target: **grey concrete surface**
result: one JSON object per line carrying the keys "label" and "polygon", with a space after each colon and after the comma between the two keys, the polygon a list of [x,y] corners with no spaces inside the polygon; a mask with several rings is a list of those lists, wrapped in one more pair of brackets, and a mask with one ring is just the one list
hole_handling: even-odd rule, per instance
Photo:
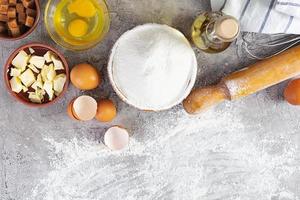
{"label": "grey concrete surface", "polygon": [[[25,199],[48,200],[71,200],[164,199],[239,200],[295,200],[300,198],[300,123],[300,107],[291,106],[283,101],[282,93],[287,81],[246,98],[235,102],[227,102],[197,116],[187,116],[180,105],[168,111],[156,113],[138,111],[122,102],[113,91],[107,78],[106,65],[111,47],[120,35],[127,30],[137,25],[149,22],[164,23],[177,28],[188,37],[191,23],[200,11],[209,10],[209,1],[202,0],[107,0],[111,10],[112,24],[111,29],[105,40],[96,47],[88,51],[78,53],[65,50],[55,44],[47,34],[42,19],[35,32],[25,39],[17,42],[0,41],[0,62],[2,67],[10,53],[19,46],[31,42],[42,42],[53,46],[63,52],[71,66],[81,62],[90,62],[102,72],[104,79],[103,84],[94,91],[82,92],[70,85],[67,94],[56,104],[48,108],[36,109],[29,108],[15,101],[7,92],[3,80],[0,83],[0,200],[21,200]],[[248,58],[237,44],[233,44],[229,49],[218,55],[205,54],[196,50],[199,64],[197,86],[205,86],[215,83],[222,77],[255,61]],[[104,124],[94,121],[83,123],[72,121],[67,117],[66,108],[69,101],[80,94],[89,94],[96,98],[112,98],[118,106],[118,118],[110,124]],[[122,152],[110,152],[102,143],[104,131],[113,124],[119,124],[125,126],[132,133],[129,148]],[[258,48],[257,52],[271,52],[275,49],[263,50]],[[44,9],[46,0],[40,1]]]}

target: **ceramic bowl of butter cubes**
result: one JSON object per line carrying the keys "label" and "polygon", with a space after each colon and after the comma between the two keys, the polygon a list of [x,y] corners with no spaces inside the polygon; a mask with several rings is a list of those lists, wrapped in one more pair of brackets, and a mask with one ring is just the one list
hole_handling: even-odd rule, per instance
{"label": "ceramic bowl of butter cubes", "polygon": [[61,53],[60,53],[55,49],[47,45],[38,43],[33,43],[22,46],[13,52],[8,59],[4,68],[4,80],[10,94],[18,101],[26,105],[34,107],[41,107],[48,106],[56,102],[59,98],[63,96],[67,89],[69,82],[69,68],[66,60]]}

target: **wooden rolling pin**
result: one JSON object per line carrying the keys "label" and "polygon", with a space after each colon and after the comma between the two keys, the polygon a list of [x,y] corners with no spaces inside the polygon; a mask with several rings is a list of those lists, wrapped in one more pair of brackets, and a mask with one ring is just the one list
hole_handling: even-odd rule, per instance
{"label": "wooden rolling pin", "polygon": [[186,111],[191,114],[196,114],[208,108],[218,104],[226,100],[235,100],[247,96],[291,78],[300,74],[300,46],[296,46],[276,56],[259,62],[239,71],[233,73],[222,79],[220,83],[214,86],[196,89],[184,100],[183,104]]}

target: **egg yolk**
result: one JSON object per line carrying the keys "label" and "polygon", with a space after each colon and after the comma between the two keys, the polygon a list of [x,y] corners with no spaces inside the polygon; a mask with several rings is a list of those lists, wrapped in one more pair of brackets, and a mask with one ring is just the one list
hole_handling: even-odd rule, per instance
{"label": "egg yolk", "polygon": [[71,35],[75,37],[81,37],[85,35],[86,35],[86,34],[88,30],[88,25],[84,20],[78,19],[76,19],[74,20],[69,23],[68,30]]}
{"label": "egg yolk", "polygon": [[96,12],[96,9],[92,2],[89,0],[76,0],[74,1],[68,5],[68,10],[70,14],[75,13],[78,15],[78,16],[87,18],[95,16]]}

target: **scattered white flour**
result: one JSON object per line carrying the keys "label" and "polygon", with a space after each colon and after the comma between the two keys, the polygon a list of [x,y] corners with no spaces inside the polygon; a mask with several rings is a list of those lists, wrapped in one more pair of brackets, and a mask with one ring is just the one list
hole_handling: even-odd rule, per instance
{"label": "scattered white flour", "polygon": [[[265,129],[257,125],[252,131],[245,131],[247,125],[239,114],[239,110],[225,105],[220,113],[213,110],[207,112],[199,117],[188,117],[180,110],[175,109],[157,115],[144,113],[145,116],[140,116],[140,123],[132,127],[134,134],[131,139],[129,148],[122,152],[112,152],[97,142],[77,138],[67,141],[58,142],[50,138],[46,139],[49,143],[49,149],[54,152],[51,161],[53,169],[38,185],[29,199],[48,200],[128,200],[161,199],[190,200],[194,199],[209,200],[292,200],[299,199],[291,189],[285,184],[285,180],[300,172],[297,163],[297,148],[292,139],[275,134],[262,137],[259,133]],[[172,115],[172,120],[165,121],[162,119],[170,119]]]}
{"label": "scattered white flour", "polygon": [[109,69],[111,73],[111,78],[115,84],[115,88],[119,94],[123,96],[129,103],[143,110],[156,110],[167,109],[181,102],[188,94],[192,88],[196,79],[197,67],[197,62],[195,54],[189,43],[182,33],[166,25],[151,24],[147,24],[136,27],[122,35],[115,45],[112,54]]}

